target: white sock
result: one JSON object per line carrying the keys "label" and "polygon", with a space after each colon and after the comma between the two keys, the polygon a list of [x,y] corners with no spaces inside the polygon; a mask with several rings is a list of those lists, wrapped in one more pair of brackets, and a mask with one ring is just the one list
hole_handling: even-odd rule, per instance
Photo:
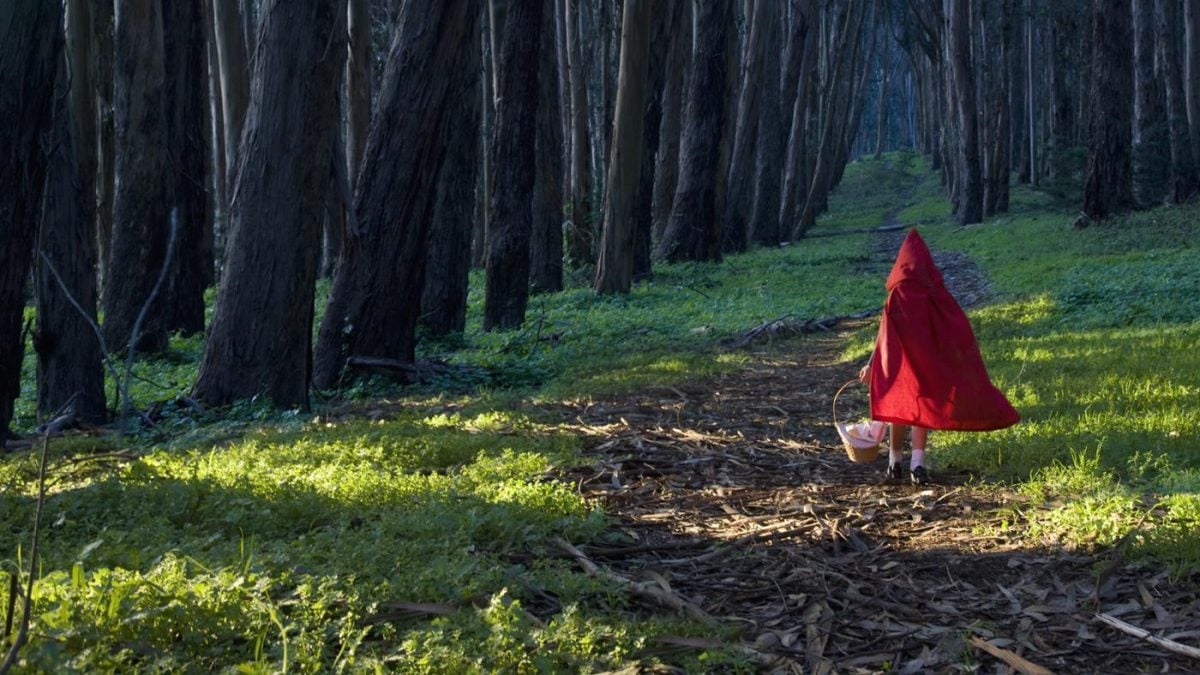
{"label": "white sock", "polygon": [[923,466],[925,450],[922,448],[912,448],[910,462],[910,470],[920,466]]}
{"label": "white sock", "polygon": [[889,465],[893,466],[901,464],[903,460],[903,449],[893,447],[889,449]]}

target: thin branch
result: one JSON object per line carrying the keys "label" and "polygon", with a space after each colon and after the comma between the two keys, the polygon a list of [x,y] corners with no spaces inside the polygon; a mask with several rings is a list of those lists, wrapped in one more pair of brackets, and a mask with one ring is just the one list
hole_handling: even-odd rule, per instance
{"label": "thin branch", "polygon": [[1098,613],[1094,616],[1099,620],[1123,632],[1173,653],[1200,660],[1200,649],[1171,640],[1153,635],[1148,631],[1107,614]]}
{"label": "thin branch", "polygon": [[0,668],[0,675],[8,673],[16,662],[20,650],[27,641],[32,612],[32,594],[37,563],[40,535],[40,524],[46,493],[45,483],[49,437],[48,433],[43,436],[43,445],[39,463],[38,484],[38,493],[35,511],[30,552],[30,569],[23,601],[22,618],[16,638]]}

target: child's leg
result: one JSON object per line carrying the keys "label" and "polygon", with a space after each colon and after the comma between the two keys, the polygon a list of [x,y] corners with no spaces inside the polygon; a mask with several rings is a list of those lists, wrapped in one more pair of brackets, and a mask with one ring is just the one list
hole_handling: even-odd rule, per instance
{"label": "child's leg", "polygon": [[910,462],[910,468],[915,468],[924,464],[924,455],[927,445],[929,429],[913,426],[912,431],[912,452]]}
{"label": "child's leg", "polygon": [[905,437],[909,428],[907,425],[901,425],[893,423],[890,428],[889,457],[889,465],[896,465],[903,461],[903,450]]}

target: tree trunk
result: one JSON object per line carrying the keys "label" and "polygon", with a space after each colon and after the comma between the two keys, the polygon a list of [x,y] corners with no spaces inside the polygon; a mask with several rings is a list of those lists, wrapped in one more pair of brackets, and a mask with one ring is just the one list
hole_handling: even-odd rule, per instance
{"label": "tree trunk", "polygon": [[628,293],[632,286],[635,222],[637,215],[635,211],[642,166],[650,34],[651,0],[625,0],[623,10],[620,67],[604,209],[604,228],[594,288],[601,293]]}
{"label": "tree trunk", "polygon": [[595,261],[594,238],[591,209],[591,192],[592,186],[587,94],[578,13],[578,0],[565,0],[565,13],[568,65],[571,95],[572,138],[571,185],[571,222],[568,240],[568,258],[575,267],[590,265]]}
{"label": "tree trunk", "polygon": [[95,48],[93,36],[95,27],[91,0],[69,0],[66,7],[66,47],[69,60],[71,109],[74,126],[71,134],[76,153],[79,178],[82,182],[82,195],[85,218],[92,223],[96,213],[98,154],[97,98],[95,65],[93,56]]}
{"label": "tree trunk", "polygon": [[226,165],[229,169],[227,179],[230,186],[237,180],[235,169],[238,165],[238,152],[249,93],[249,80],[248,59],[244,31],[237,0],[212,0],[214,26],[218,60],[220,67],[221,97],[223,109],[224,132]]}
{"label": "tree trunk", "polygon": [[780,238],[789,236],[796,224],[796,218],[808,185],[808,148],[807,139],[808,109],[814,97],[810,96],[813,82],[817,75],[818,44],[819,40],[816,30],[814,0],[803,0],[799,35],[793,38],[803,50],[795,96],[792,103],[788,143],[784,163],[784,178],[781,192],[780,221]]}
{"label": "tree trunk", "polygon": [[727,252],[745,251],[747,247],[751,202],[754,192],[751,183],[754,177],[750,164],[753,164],[761,95],[759,90],[766,84],[760,80],[764,55],[765,33],[769,30],[770,0],[755,0],[754,8],[739,77],[740,86],[729,169],[729,177],[722,223],[722,251]]}
{"label": "tree trunk", "polygon": [[[314,364],[314,384],[322,389],[335,385],[347,355],[390,358],[411,364],[415,355],[415,328],[420,310],[426,246],[437,199],[437,182],[446,159],[444,142],[453,117],[463,113],[453,95],[479,75],[479,51],[461,48],[465,41],[478,39],[479,4],[465,0],[408,0],[402,6],[398,26],[390,48],[356,189],[355,206],[361,234],[348,237],[334,275],[329,302],[320,330]],[[438,78],[425,77],[429,73],[440,73]]]}
{"label": "tree trunk", "polygon": [[973,63],[971,59],[969,0],[949,0],[948,25],[950,55],[957,105],[957,124],[959,132],[959,168],[961,179],[957,218],[960,225],[982,222],[983,188],[979,150],[979,134]]}
{"label": "tree trunk", "polygon": [[479,189],[477,197],[478,213],[472,230],[471,263],[473,268],[481,268],[485,265],[487,233],[490,220],[490,206],[492,173],[491,168],[491,140],[494,123],[495,103],[493,57],[489,10],[482,13],[481,31],[481,68],[483,72],[481,79],[481,128],[479,138],[479,156],[481,165],[478,172]]}
{"label": "tree trunk", "polygon": [[537,95],[542,1],[513,3],[506,19],[501,55],[505,68],[501,75],[493,148],[494,188],[491,204],[492,228],[489,234],[483,327],[486,331],[518,328],[523,322],[529,294],[529,264],[533,209],[529,196],[533,192],[536,174],[535,142],[539,102]]}
{"label": "tree trunk", "polygon": [[[436,183],[436,198],[425,257],[420,323],[433,335],[440,336],[464,332],[466,320],[472,229],[475,220],[474,197],[480,165],[478,136],[480,125],[481,98],[478,94],[481,80],[479,69],[473,68],[463,72],[462,77],[447,94],[448,101],[457,102],[454,116],[448,119],[443,144],[447,153]],[[480,40],[467,39],[463,49],[468,63],[480,63]],[[561,233],[557,257],[561,261]],[[556,146],[553,151],[562,153]]]}
{"label": "tree trunk", "polygon": [[670,0],[665,11],[651,13],[650,41],[648,61],[646,101],[643,118],[643,144],[637,192],[634,208],[633,282],[652,279],[651,258],[654,226],[653,215],[656,157],[662,140],[664,83],[668,75],[666,71],[671,47],[671,30],[683,22],[685,0]]}
{"label": "tree trunk", "polygon": [[0,116],[5,122],[0,128],[0,241],[5,242],[0,248],[0,448],[9,437],[14,402],[19,394],[24,343],[22,328],[26,284],[43,191],[47,162],[43,136],[51,127],[56,59],[61,42],[61,3],[39,0],[7,0],[0,4],[0,83]]}
{"label": "tree trunk", "polygon": [[1200,167],[1200,0],[1184,0],[1185,22],[1186,76],[1186,94],[1190,136],[1194,160]]}
{"label": "tree trunk", "polygon": [[680,151],[678,182],[671,215],[662,239],[655,250],[655,256],[673,262],[685,260],[721,260],[720,220],[716,211],[717,184],[721,139],[725,124],[725,93],[728,86],[726,49],[732,24],[732,4],[721,0],[707,0],[697,6],[695,50],[688,89]]}
{"label": "tree trunk", "polygon": [[1133,41],[1131,8],[1128,0],[1092,0],[1092,56],[1089,129],[1089,148],[1086,172],[1083,212],[1090,218],[1100,219],[1133,207],[1131,152],[1132,138],[1132,103],[1133,65],[1128,56]]}
{"label": "tree trunk", "polygon": [[684,0],[676,3],[668,39],[670,44],[665,66],[665,79],[663,84],[659,136],[659,145],[654,168],[652,206],[652,243],[661,241],[669,219],[677,183],[679,163],[679,153],[683,112],[682,108],[685,77],[692,54],[692,1]]}
{"label": "tree trunk", "polygon": [[887,89],[889,80],[890,52],[886,47],[881,51],[882,71],[878,100],[876,127],[877,135],[875,153],[875,159],[880,159],[884,150],[886,135],[886,105]]}
{"label": "tree trunk", "polygon": [[347,35],[345,7],[320,0],[271,0],[264,6],[244,136],[244,154],[239,158],[226,267],[194,392],[206,404],[219,405],[265,393],[277,407],[308,406],[307,390],[310,372],[314,292],[319,256],[321,216],[335,162],[345,161],[335,153],[338,119],[337,98],[329,95],[341,79]]}
{"label": "tree trunk", "polygon": [[1169,199],[1174,203],[1183,203],[1192,197],[1200,186],[1197,176],[1196,163],[1193,156],[1188,125],[1186,99],[1176,29],[1180,18],[1172,0],[1156,0],[1157,53],[1165,91],[1170,163],[1170,182]]}
{"label": "tree trunk", "polygon": [[[347,167],[347,179],[351,187],[355,185],[359,172],[371,118],[372,94],[372,50],[369,0],[350,0],[348,4],[348,24],[349,46],[345,75],[345,137],[344,144]],[[332,268],[339,257],[347,220],[344,208],[338,209],[338,217],[327,219],[325,252],[328,263],[324,272],[325,276],[332,276]],[[469,203],[473,200],[473,185],[472,192],[467,194]],[[472,152],[473,158],[479,153]]]}
{"label": "tree trunk", "polygon": [[1000,7],[1000,40],[990,70],[999,81],[995,84],[992,96],[993,119],[987,151],[989,158],[983,211],[988,215],[1007,211],[1009,204],[1009,178],[1011,171],[1010,149],[1011,145],[1011,113],[1009,103],[1010,78],[1008,65],[1013,43],[1014,0],[1002,0]]}
{"label": "tree trunk", "polygon": [[213,265],[209,268],[206,286],[216,281],[218,271],[223,264],[224,243],[227,231],[228,205],[229,168],[225,154],[226,149],[219,65],[214,24],[212,20],[213,0],[205,0],[207,56],[207,78],[210,100],[206,102],[210,111],[210,121],[209,140],[212,153],[211,170],[208,186],[212,196],[210,200],[212,213],[209,223],[211,230],[207,235],[213,255]]}
{"label": "tree trunk", "polygon": [[546,5],[542,11],[537,88],[536,174],[533,196],[534,210],[530,249],[530,283],[534,292],[553,292],[563,290],[563,237],[562,232],[564,197],[562,186],[564,152],[561,101],[557,71],[557,45],[555,23],[554,0],[540,0]]}
{"label": "tree trunk", "polygon": [[1133,0],[1132,7],[1134,46],[1134,84],[1133,181],[1137,200],[1141,205],[1151,206],[1161,201],[1165,194],[1169,171],[1169,163],[1162,160],[1170,154],[1161,85],[1155,74],[1155,0]]}
{"label": "tree trunk", "polygon": [[204,32],[205,14],[200,0],[172,0],[164,5],[164,61],[166,80],[164,105],[168,131],[170,177],[174,199],[171,209],[176,213],[177,232],[174,258],[170,266],[167,284],[163,290],[163,324],[168,332],[178,331],[186,335],[203,333],[205,317],[204,293],[213,254],[211,247],[205,247],[208,211],[207,206],[208,192],[203,181],[210,156],[207,145],[203,109],[208,103]]}
{"label": "tree trunk", "polygon": [[[753,197],[748,224],[749,235],[754,242],[764,245],[777,245],[781,239],[779,216],[782,177],[780,169],[784,160],[788,119],[780,95],[781,71],[784,65],[781,60],[782,18],[773,4],[767,3],[767,30],[763,37],[765,46],[763,57],[755,158]],[[789,100],[786,110],[792,110]]]}
{"label": "tree trunk", "polygon": [[[38,326],[34,342],[38,357],[38,416],[43,421],[58,413],[73,413],[79,421],[92,424],[104,423],[106,415],[101,345],[88,320],[96,321],[96,242],[85,204],[87,182],[80,180],[74,136],[77,125],[69,105],[68,88],[73,89],[65,59],[60,59],[57,77],[51,153],[42,208],[42,220],[35,259]],[[93,110],[85,107],[85,115]]]}
{"label": "tree trunk", "polygon": [[[130,342],[142,307],[148,307],[137,340],[137,350],[156,352],[166,349],[168,336],[166,300],[161,288],[155,296],[155,289],[164,266],[172,216],[174,182],[167,153],[171,125],[166,115],[167,84],[164,63],[163,19],[158,0],[120,0],[117,13],[114,103],[116,139],[116,191],[114,197],[114,224],[108,278],[122,283],[108,283],[104,289],[105,339],[112,350],[124,349]],[[173,216],[177,221],[183,214]]]}
{"label": "tree trunk", "polygon": [[96,215],[99,289],[103,296],[110,257],[113,222],[113,202],[115,190],[115,118],[113,105],[115,38],[114,3],[107,1],[93,4],[93,18],[94,22],[98,136],[97,140]]}

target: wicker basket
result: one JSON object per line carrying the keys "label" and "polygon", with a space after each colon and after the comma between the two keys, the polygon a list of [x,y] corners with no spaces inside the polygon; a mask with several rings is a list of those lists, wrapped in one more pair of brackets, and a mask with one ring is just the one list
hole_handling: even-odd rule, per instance
{"label": "wicker basket", "polygon": [[834,425],[850,460],[855,463],[864,464],[874,462],[878,457],[885,444],[884,440],[887,429],[886,423],[868,420],[855,424],[843,424],[838,420],[837,403],[839,397],[846,388],[860,381],[856,379],[848,382],[842,386],[834,396],[832,409]]}

